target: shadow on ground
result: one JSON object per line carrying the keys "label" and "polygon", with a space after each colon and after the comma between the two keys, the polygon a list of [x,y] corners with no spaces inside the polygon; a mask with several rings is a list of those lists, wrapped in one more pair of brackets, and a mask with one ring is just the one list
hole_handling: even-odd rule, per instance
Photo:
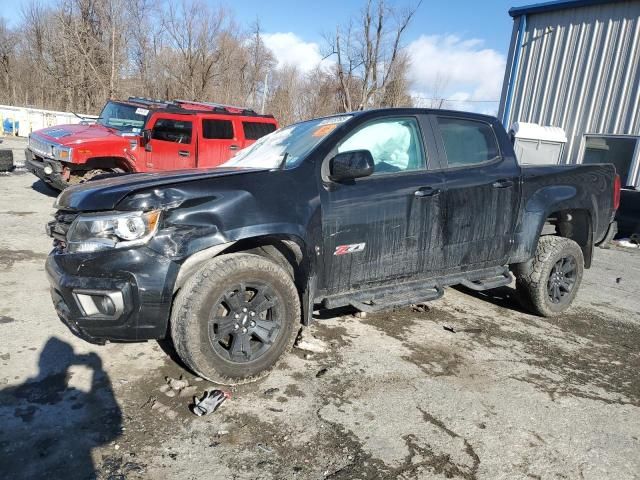
{"label": "shadow on ground", "polygon": [[482,291],[476,291],[462,286],[453,287],[460,292],[468,295],[477,299],[485,301],[499,307],[505,308],[520,313],[531,314],[531,312],[524,307],[524,302],[519,296],[517,290],[509,286],[504,286]]}
{"label": "shadow on ground", "polygon": [[[76,354],[70,344],[54,337],[48,340],[39,356],[39,373],[21,384],[0,390],[0,442],[0,470],[4,478],[20,479],[25,478],[67,478],[90,479],[98,476],[91,453],[94,448],[112,442],[120,436],[122,429],[122,413],[115,399],[111,383],[103,368],[101,358],[94,353]],[[88,386],[87,390],[69,385],[76,371],[79,377],[73,383],[84,383]]]}
{"label": "shadow on ground", "polygon": [[32,184],[31,188],[35,191],[41,194],[54,198],[58,196],[60,192],[49,186],[48,184],[41,180],[37,180]]}

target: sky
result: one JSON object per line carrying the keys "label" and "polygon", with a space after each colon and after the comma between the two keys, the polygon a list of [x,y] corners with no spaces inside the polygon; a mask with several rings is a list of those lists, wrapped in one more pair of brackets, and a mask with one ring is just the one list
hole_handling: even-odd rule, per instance
{"label": "sky", "polygon": [[[410,59],[409,76],[411,92],[414,96],[427,102],[434,96],[451,100],[446,106],[495,114],[497,111],[513,20],[507,13],[510,7],[537,3],[532,0],[424,0],[403,39]],[[241,23],[249,24],[258,19],[265,34],[265,43],[274,53],[280,65],[293,64],[303,71],[311,70],[322,60],[323,34],[334,32],[336,24],[343,23],[362,8],[365,0],[325,0],[318,2],[299,0],[239,0],[232,3],[206,0],[214,5],[226,5]],[[20,20],[21,8],[31,0],[0,0],[4,4],[0,12],[13,26]],[[390,5],[407,6],[414,2],[402,0],[387,0]],[[45,4],[55,0],[40,0]]]}

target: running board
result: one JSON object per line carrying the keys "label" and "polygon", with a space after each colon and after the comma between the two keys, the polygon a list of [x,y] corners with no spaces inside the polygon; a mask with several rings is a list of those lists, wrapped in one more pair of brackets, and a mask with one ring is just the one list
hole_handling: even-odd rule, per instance
{"label": "running board", "polygon": [[365,302],[361,302],[354,299],[350,301],[350,305],[363,312],[372,313],[384,310],[388,310],[413,304],[426,302],[436,300],[442,297],[444,293],[443,287],[435,286],[418,292],[414,291],[402,295],[392,296],[390,295]]}
{"label": "running board", "polygon": [[513,280],[507,266],[501,266],[456,273],[428,279],[420,279],[359,289],[354,289],[350,291],[314,299],[314,303],[321,303],[324,309],[333,309],[349,305],[366,312],[372,312],[435,300],[442,296],[444,287],[455,285],[462,285],[473,290],[485,290],[510,284]]}
{"label": "running board", "polygon": [[477,291],[481,291],[496,288],[501,286],[505,286],[511,284],[513,280],[511,273],[508,270],[500,275],[490,278],[472,281],[467,279],[461,280],[460,284],[467,288]]}

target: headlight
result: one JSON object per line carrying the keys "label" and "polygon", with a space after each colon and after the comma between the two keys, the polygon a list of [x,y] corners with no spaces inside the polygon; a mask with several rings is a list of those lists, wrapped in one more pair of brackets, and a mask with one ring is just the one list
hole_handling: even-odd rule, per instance
{"label": "headlight", "polygon": [[109,249],[130,247],[147,243],[157,230],[160,214],[160,210],[145,212],[128,212],[118,213],[110,212],[106,213],[81,215],[76,218],[69,229],[67,235],[68,253],[91,252]]}
{"label": "headlight", "polygon": [[70,162],[72,161],[72,154],[73,150],[71,147],[55,146],[53,149],[53,154],[54,158],[61,161]]}

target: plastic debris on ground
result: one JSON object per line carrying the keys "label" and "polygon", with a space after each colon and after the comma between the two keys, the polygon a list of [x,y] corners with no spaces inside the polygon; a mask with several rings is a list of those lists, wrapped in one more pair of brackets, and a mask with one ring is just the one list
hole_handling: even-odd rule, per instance
{"label": "plastic debris on ground", "polygon": [[203,416],[215,412],[225,400],[231,397],[230,392],[219,390],[212,390],[210,391],[206,391],[200,400],[194,396],[194,404],[190,407],[192,412],[193,413],[198,416]]}
{"label": "plastic debris on ground", "polygon": [[465,328],[457,329],[456,327],[448,325],[443,325],[443,329],[452,333],[469,333],[478,334],[482,332],[482,328]]}
{"label": "plastic debris on ground", "polygon": [[640,248],[640,235],[634,234],[631,237],[618,239],[613,241],[616,245],[627,248]]}
{"label": "plastic debris on ground", "polygon": [[185,379],[179,378],[181,379],[174,379],[166,376],[166,380],[169,386],[174,390],[178,391],[188,386],[189,382]]}
{"label": "plastic debris on ground", "polygon": [[412,311],[417,313],[421,313],[425,312],[429,310],[429,306],[423,303],[421,304],[413,304],[411,305],[411,309]]}
{"label": "plastic debris on ground", "polygon": [[295,347],[301,350],[307,351],[315,353],[323,353],[327,351],[327,344],[323,341],[315,337],[310,333],[308,329],[302,328],[295,343]]}

